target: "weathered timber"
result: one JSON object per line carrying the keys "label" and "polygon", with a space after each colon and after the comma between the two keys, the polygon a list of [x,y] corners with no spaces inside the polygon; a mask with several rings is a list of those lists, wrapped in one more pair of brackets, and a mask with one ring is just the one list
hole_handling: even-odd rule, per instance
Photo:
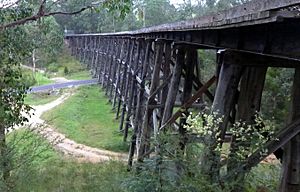
{"label": "weathered timber", "polygon": [[[198,59],[197,50],[193,49],[187,49],[186,53],[185,66],[185,76],[184,83],[183,92],[181,100],[183,106],[190,98],[191,98],[193,89],[193,84],[194,70]],[[186,131],[187,130],[183,127],[186,123],[186,118],[188,115],[187,109],[184,110],[186,111],[183,111],[184,116],[181,117],[180,122],[179,130],[178,130],[181,137],[180,146],[181,144],[181,149],[184,149],[186,141],[185,137]]]}
{"label": "weathered timber", "polygon": [[[132,84],[130,85],[130,89],[128,95],[128,101],[127,105],[128,107],[126,119],[126,125],[125,123],[123,142],[127,141],[128,134],[128,130],[130,125],[130,118],[132,115],[133,100],[134,100],[136,89],[136,83],[137,85],[136,77],[138,70],[139,60],[141,49],[141,39],[137,39],[139,40],[136,40],[137,47],[135,52],[133,64],[133,71],[131,72],[130,70],[130,75],[131,77],[128,82],[128,84]],[[133,74],[131,73],[133,72]]]}
{"label": "weathered timber", "polygon": [[[296,192],[300,191],[300,134],[298,134],[290,140],[284,147],[283,161],[282,176],[281,181],[280,192]],[[292,102],[290,114],[290,122],[292,122],[300,118],[300,99],[299,101],[300,95],[300,68],[296,68],[295,71],[293,87],[292,94]]]}
{"label": "weathered timber", "polygon": [[[150,120],[152,115],[153,109],[149,109],[149,105],[157,104],[154,98],[149,98],[147,102],[146,111],[145,109],[144,119],[141,132],[140,139],[140,144],[137,156],[138,161],[143,161],[143,156],[150,144],[150,137],[151,131]],[[155,41],[155,63],[154,68],[152,74],[150,90],[150,94],[154,92],[157,88],[159,85],[159,76],[162,63],[163,51],[164,46],[163,42],[159,41]]]}
{"label": "weathered timber", "polygon": [[191,107],[194,102],[201,97],[208,88],[216,81],[216,77],[214,75],[212,78],[199,89],[186,103],[182,105],[180,109],[161,126],[160,130],[162,130],[166,128],[169,125],[173,123],[181,116],[182,112],[186,110],[187,108]]}
{"label": "weathered timber", "polygon": [[142,70],[141,77],[142,81],[140,85],[139,91],[137,99],[137,106],[136,113],[133,126],[133,133],[131,139],[131,143],[129,152],[128,165],[130,167],[132,166],[133,160],[134,152],[139,150],[140,149],[135,147],[140,145],[140,143],[137,139],[137,137],[141,138],[140,137],[141,134],[139,134],[141,127],[143,119],[143,115],[142,112],[144,109],[145,97],[144,98],[145,88],[145,81],[147,74],[147,66],[149,62],[150,51],[153,40],[147,40],[146,43],[145,52],[142,65]]}
{"label": "weathered timber", "polygon": [[[238,100],[237,113],[237,120],[245,123],[245,126],[255,124],[257,115],[260,110],[261,100],[267,68],[265,67],[261,67],[257,68],[253,67],[247,67],[244,72],[241,81],[240,88],[240,92]],[[239,139],[234,136],[232,138],[230,151],[227,168],[227,172],[228,172],[236,176],[232,177],[234,181],[238,181],[243,184],[244,177],[246,173],[241,171],[239,172],[233,172],[236,166],[243,163],[239,162],[237,156],[236,156],[239,146],[245,146],[245,147],[249,146],[249,141],[236,140]],[[243,186],[238,186],[232,191],[239,191],[243,190]]]}
{"label": "weathered timber", "polygon": [[127,40],[122,39],[122,44],[119,56],[119,58],[121,59],[117,60],[117,70],[115,86],[114,93],[113,103],[112,106],[113,104],[113,109],[115,109],[116,103],[117,98],[119,94],[118,93],[119,88],[121,83],[121,71],[123,63],[124,52],[126,41]]}
{"label": "weathered timber", "polygon": [[119,67],[118,59],[117,59],[120,55],[121,50],[122,46],[120,46],[120,38],[116,43],[115,51],[113,60],[112,73],[111,84],[109,92],[109,101],[114,105],[113,99],[114,99],[116,92],[113,92],[114,88],[117,86],[117,82],[116,82],[118,77],[117,75]]}
{"label": "weathered timber", "polygon": [[[124,70],[123,78],[124,82],[123,87],[124,85],[124,91],[120,101],[121,101],[123,105],[120,119],[120,123],[119,130],[124,131],[123,128],[125,117],[126,110],[128,103],[127,104],[127,99],[130,87],[131,87],[131,79],[133,78],[132,76],[131,69],[132,69],[134,53],[136,48],[136,44],[135,39],[131,39],[131,48],[129,53],[128,58],[125,65],[127,65],[126,70],[126,71]],[[123,100],[122,98],[123,96]]]}
{"label": "weathered timber", "polygon": [[[208,162],[206,167],[203,167],[203,172],[210,176],[211,181],[215,182],[219,179],[220,163],[220,156],[216,153],[215,148],[219,145],[218,139],[219,137],[220,141],[224,140],[225,135],[227,126],[231,111],[234,106],[235,102],[234,101],[235,97],[242,73],[243,66],[237,65],[233,65],[226,63],[224,58],[222,65],[219,77],[216,91],[211,111],[213,118],[222,118],[222,122],[214,126],[219,126],[218,131],[214,130],[212,135],[208,137],[209,142],[206,148],[208,156],[202,158],[204,162]],[[217,138],[216,134],[220,134]]]}
{"label": "weathered timber", "polygon": [[[121,83],[120,88],[120,94],[119,94],[117,110],[116,115],[116,119],[118,119],[120,110],[121,109],[122,99],[123,95],[125,91],[126,82],[128,71],[127,73],[128,68],[128,64],[130,57],[130,53],[133,48],[133,46],[132,41],[128,39],[127,43],[126,52],[126,56],[125,63],[123,67],[122,75],[120,83]],[[120,125],[120,131],[122,128],[120,123]]]}
{"label": "weathered timber", "polygon": [[279,67],[292,68],[299,67],[300,65],[300,59],[295,59],[287,57],[281,56],[267,55],[269,54],[259,53],[248,52],[242,51],[227,50],[226,49],[224,58],[226,63],[249,66],[260,67],[266,67],[266,63],[268,67]]}
{"label": "weathered timber", "polygon": [[179,90],[179,85],[181,77],[182,69],[182,67],[184,64],[185,50],[180,47],[178,47],[177,50],[178,50],[176,58],[176,61],[172,74],[171,82],[169,88],[167,98],[165,104],[164,112],[162,118],[162,125],[164,125],[172,115],[173,109],[175,102],[178,90]]}
{"label": "weathered timber", "polygon": [[[150,95],[150,97],[154,96],[155,94],[161,90],[161,96],[160,100],[161,104],[165,104],[167,99],[169,87],[168,85],[171,77],[170,73],[171,73],[170,65],[171,63],[172,51],[172,47],[171,42],[166,42],[164,48],[164,60],[162,66],[162,80],[163,82],[160,87],[157,88],[155,92]],[[163,114],[164,112],[164,108],[161,108],[160,110],[160,114]],[[158,127],[162,126],[161,125],[161,122],[160,121]],[[157,132],[157,129],[155,128],[156,131],[154,132]],[[153,116],[156,116],[156,112],[155,115]]]}

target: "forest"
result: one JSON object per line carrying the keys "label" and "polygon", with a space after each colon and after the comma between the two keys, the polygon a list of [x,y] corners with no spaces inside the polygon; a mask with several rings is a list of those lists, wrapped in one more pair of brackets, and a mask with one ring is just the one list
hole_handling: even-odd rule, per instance
{"label": "forest", "polygon": [[[155,191],[213,191],[241,191],[254,192],[277,191],[280,179],[281,159],[276,159],[274,155],[247,172],[240,173],[241,177],[236,177],[221,181],[211,180],[206,174],[205,165],[201,160],[205,151],[205,145],[194,143],[187,145],[185,151],[188,157],[178,151],[179,137],[171,132],[166,132],[154,141],[160,150],[159,155],[150,156],[142,162],[136,162],[130,169],[125,162],[130,146],[130,141],[123,141],[123,134],[118,130],[119,126],[105,92],[97,84],[79,87],[69,87],[58,91],[39,93],[28,93],[30,87],[54,84],[60,77],[67,81],[92,79],[92,74],[81,61],[72,56],[65,35],[72,34],[107,33],[130,31],[163,24],[192,19],[212,14],[249,2],[249,0],[186,0],[173,4],[168,0],[108,0],[104,1],[84,0],[16,0],[0,0],[0,7],[0,111],[0,191],[122,191],[126,192]],[[250,133],[243,123],[232,125],[236,135],[242,134],[254,136],[251,143],[236,153],[233,162],[242,162],[247,156],[245,151],[253,151],[280,129],[288,124],[290,112],[292,87],[295,70],[291,68],[268,67],[261,102],[261,110],[257,112],[256,126],[262,128]],[[205,109],[203,114],[196,110],[191,112],[187,119],[186,129],[192,133],[207,136],[209,132],[220,120],[207,113],[210,109]],[[206,82],[215,71],[217,61],[215,49],[199,49],[196,53],[202,81]],[[29,123],[40,113],[38,107],[61,100],[61,104],[41,113],[37,118],[44,122],[35,127]],[[232,154],[229,144],[224,144],[217,153],[224,159]],[[53,139],[48,138],[49,127],[57,132]],[[74,153],[78,149],[85,151],[84,155]],[[71,152],[66,149],[67,145],[73,148]],[[213,87],[210,92],[216,92]]]}

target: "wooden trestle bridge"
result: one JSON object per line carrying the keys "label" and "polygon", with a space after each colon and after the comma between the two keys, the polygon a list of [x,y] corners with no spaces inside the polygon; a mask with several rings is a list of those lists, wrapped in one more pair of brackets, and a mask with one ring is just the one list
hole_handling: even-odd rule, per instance
{"label": "wooden trestle bridge", "polygon": [[[266,153],[256,152],[250,155],[247,161],[238,167],[247,171],[256,165],[267,156],[280,148],[284,148],[281,185],[280,191],[300,191],[300,63],[300,23],[299,10],[300,0],[258,0],[215,14],[191,20],[156,26],[135,31],[103,34],[83,34],[65,35],[73,54],[90,68],[104,89],[116,112],[116,117],[120,119],[120,128],[124,133],[124,140],[128,140],[128,130],[133,129],[130,139],[131,145],[128,164],[132,165],[135,154],[138,161],[142,160],[153,151],[150,141],[151,137],[167,126],[174,126],[183,137],[186,132],[183,127],[184,121],[182,113],[186,113],[187,109],[193,107],[201,108],[200,98],[205,95],[212,105],[211,110],[215,111],[224,116],[224,121],[220,127],[221,133],[220,138],[224,141],[228,122],[240,119],[249,123],[260,107],[266,72],[268,67],[295,68],[294,83],[292,93],[292,106],[290,110],[290,124],[280,130],[276,135],[274,140],[268,141],[265,145]],[[217,63],[215,72],[207,82],[201,82],[197,49],[211,49],[216,50]],[[208,89],[214,84],[216,88],[214,93]],[[179,105],[180,109],[173,113],[174,107]],[[181,121],[175,121],[180,117]]]}

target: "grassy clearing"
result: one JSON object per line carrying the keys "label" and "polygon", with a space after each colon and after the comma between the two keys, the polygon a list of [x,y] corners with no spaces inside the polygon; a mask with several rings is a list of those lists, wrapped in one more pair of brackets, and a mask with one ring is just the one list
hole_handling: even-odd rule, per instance
{"label": "grassy clearing", "polygon": [[51,63],[47,68],[47,70],[51,77],[64,77],[68,79],[75,80],[77,80],[90,79],[91,77],[89,73],[83,65],[77,60],[73,57],[65,50],[64,51],[61,55],[60,55],[55,63]]}
{"label": "grassy clearing", "polygon": [[114,151],[128,151],[128,145],[122,142],[122,135],[118,131],[118,120],[114,120],[114,114],[111,110],[111,104],[107,103],[107,98],[97,85],[92,86],[80,87],[77,92],[61,105],[58,106],[42,115],[42,118],[46,120],[69,138],[83,144],[94,147],[102,148]]}
{"label": "grassy clearing", "polygon": [[62,95],[60,94],[56,94],[58,95],[52,94],[54,95],[43,92],[40,92],[42,93],[31,93],[26,95],[25,99],[25,103],[29,105],[41,105],[49,103],[57,99]]}

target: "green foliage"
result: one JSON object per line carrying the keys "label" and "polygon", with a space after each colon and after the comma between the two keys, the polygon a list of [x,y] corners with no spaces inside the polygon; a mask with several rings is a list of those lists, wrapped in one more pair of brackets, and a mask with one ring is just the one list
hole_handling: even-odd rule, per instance
{"label": "green foliage", "polygon": [[[116,192],[122,191],[122,182],[123,178],[127,177],[127,173],[125,165],[120,162],[105,162],[97,164],[76,162],[71,159],[67,160],[62,158],[62,156],[56,151],[50,145],[42,136],[28,129],[23,129],[9,133],[8,140],[10,148],[11,164],[10,162],[11,173],[10,184],[12,190],[16,192],[31,191],[47,192],[48,191],[64,191],[69,192],[78,191],[95,192],[93,191],[105,192],[109,191]],[[1,191],[8,191],[4,187],[0,182],[0,187]]]}
{"label": "green foliage", "polygon": [[62,50],[63,40],[63,33],[60,27],[57,23],[53,17],[48,17],[46,18],[42,18],[38,23],[30,24],[25,25],[26,32],[29,34],[29,38],[33,43],[35,51],[35,55],[32,54],[32,57],[35,57],[36,61],[36,67],[42,68],[49,63],[54,62],[56,57],[60,54]]}
{"label": "green foliage", "polygon": [[267,72],[265,85],[262,100],[263,105],[262,106],[262,113],[266,119],[269,119],[273,121],[277,128],[281,128],[287,123],[290,104],[290,94],[292,87],[292,83],[293,79],[294,69],[271,68],[269,68]]}
{"label": "green foliage", "polygon": [[[272,190],[276,188],[277,184],[276,180],[279,175],[279,166],[275,165],[259,165],[249,172],[238,170],[239,174],[245,175],[246,180],[231,180],[226,178],[234,174],[231,169],[230,165],[223,166],[221,170],[221,177],[215,182],[207,175],[210,163],[209,161],[225,161],[228,157],[230,163],[233,157],[237,166],[243,163],[250,154],[257,150],[263,149],[263,144],[273,138],[272,137],[273,126],[268,126],[262,127],[262,119],[257,117],[254,125],[245,124],[244,122],[237,122],[234,126],[233,136],[238,147],[230,150],[227,149],[228,145],[222,145],[220,138],[219,124],[223,122],[223,118],[216,113],[208,115],[206,114],[190,115],[187,120],[187,134],[196,136],[201,143],[191,140],[187,143],[184,150],[181,149],[182,138],[172,131],[161,133],[152,141],[156,150],[156,154],[143,162],[136,165],[136,171],[134,176],[128,180],[127,185],[129,191],[192,191],[199,192],[203,191],[220,192],[232,191],[238,186],[242,186],[247,191],[255,191],[262,186],[267,189]],[[208,152],[213,149],[216,159],[207,158]],[[269,177],[262,178],[261,173],[264,172],[271,174]]]}
{"label": "green foliage", "polygon": [[92,77],[82,64],[73,57],[71,56],[66,47],[65,47],[62,52],[58,55],[56,62],[54,62],[50,64],[46,67],[46,70],[49,76],[54,77],[64,77],[68,79],[75,80],[89,79]]}
{"label": "green foliage", "polygon": [[53,191],[76,192],[109,192],[107,191],[116,192],[120,192],[124,191],[123,187],[121,183],[126,178],[128,174],[124,165],[120,162],[105,162],[96,164],[86,163],[81,163],[74,161],[70,160],[56,159],[50,159],[46,162],[41,164],[32,171],[30,175],[20,180],[16,183],[16,192],[33,191],[44,192]]}
{"label": "green foliage", "polygon": [[[3,191],[10,191],[10,190],[14,191],[17,183],[27,177],[31,175],[33,168],[40,164],[44,162],[50,157],[54,156],[54,151],[50,149],[49,144],[42,137],[38,136],[36,132],[28,128],[24,129],[10,132],[7,136],[7,144],[6,142],[7,147],[4,154],[2,154],[2,158],[0,160],[1,164],[6,163],[6,169],[10,172],[10,176],[7,180],[0,179],[0,190]],[[1,169],[1,175],[2,173],[3,169]]]}
{"label": "green foliage", "polygon": [[64,74],[67,75],[69,74],[69,70],[67,66],[65,66],[64,69]]}
{"label": "green foliage", "polygon": [[34,72],[31,70],[26,69],[22,68],[22,78],[25,83],[28,87],[35,86],[37,86],[49,84],[53,83],[54,81],[48,78],[45,73],[42,73],[38,71]]}
{"label": "green foliage", "polygon": [[108,111],[111,111],[111,105],[107,102],[107,98],[102,91],[100,93],[98,86],[87,86],[83,87],[79,87],[75,94],[61,105],[42,115],[42,118],[46,120],[69,138],[86,145],[116,151],[128,151],[128,146],[122,140],[122,136],[118,131],[118,121],[114,119],[114,113]]}

